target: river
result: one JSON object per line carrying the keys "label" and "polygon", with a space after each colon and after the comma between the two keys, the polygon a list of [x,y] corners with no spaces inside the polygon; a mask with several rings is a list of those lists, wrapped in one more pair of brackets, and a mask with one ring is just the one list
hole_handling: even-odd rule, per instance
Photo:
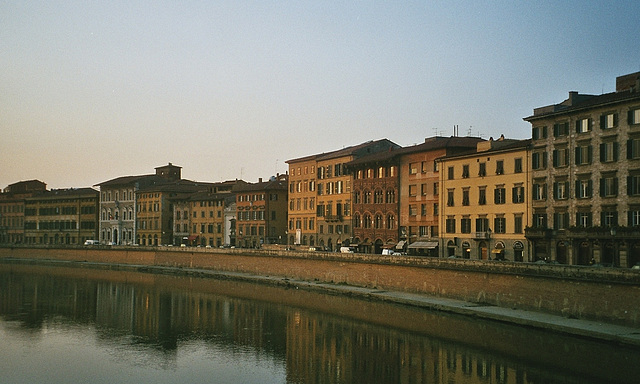
{"label": "river", "polygon": [[449,383],[634,383],[640,380],[640,351],[628,346],[621,346],[510,325],[382,302],[230,280],[95,269],[12,264],[0,264],[0,382],[8,384],[30,383]]}

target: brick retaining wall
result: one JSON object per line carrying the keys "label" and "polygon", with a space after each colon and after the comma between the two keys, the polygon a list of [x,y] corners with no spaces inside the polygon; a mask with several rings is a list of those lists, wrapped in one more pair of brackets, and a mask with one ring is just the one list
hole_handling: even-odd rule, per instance
{"label": "brick retaining wall", "polygon": [[383,290],[395,290],[425,294],[505,307],[534,310],[578,318],[598,320],[640,328],[640,272],[623,269],[520,263],[491,262],[470,260],[388,256],[361,254],[345,254],[275,250],[254,251],[235,249],[173,248],[78,247],[74,248],[15,248],[0,248],[0,257],[46,259],[169,266],[189,268],[203,268],[221,271],[236,272],[377,288]]}

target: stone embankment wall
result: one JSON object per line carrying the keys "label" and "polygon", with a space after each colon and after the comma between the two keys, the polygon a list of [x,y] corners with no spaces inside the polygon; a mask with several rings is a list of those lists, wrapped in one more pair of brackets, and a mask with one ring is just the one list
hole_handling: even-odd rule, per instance
{"label": "stone embankment wall", "polygon": [[161,247],[149,248],[135,247],[29,248],[0,248],[0,257],[51,260],[62,260],[125,264],[169,266],[181,268],[202,268],[225,272],[239,272],[267,276],[354,285],[385,290],[395,290],[463,300],[478,304],[533,310],[577,318],[603,321],[640,328],[640,271],[636,270],[557,265],[414,257],[273,250],[218,249]]}

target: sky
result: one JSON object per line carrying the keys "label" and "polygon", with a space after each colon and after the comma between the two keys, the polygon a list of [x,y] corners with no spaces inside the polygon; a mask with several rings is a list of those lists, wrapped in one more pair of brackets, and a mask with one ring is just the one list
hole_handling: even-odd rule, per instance
{"label": "sky", "polygon": [[636,1],[221,1],[37,1],[0,1],[0,188],[22,180],[39,179],[52,188],[87,187],[121,176],[155,173],[153,168],[171,163],[181,166],[183,179],[212,182],[237,179],[253,182],[288,170],[285,161],[385,138],[403,146],[415,145],[434,135],[451,136],[456,125],[460,136],[530,138],[530,125],[522,120],[536,108],[565,101],[569,91],[594,94],[614,92],[616,76],[640,71],[640,3]]}

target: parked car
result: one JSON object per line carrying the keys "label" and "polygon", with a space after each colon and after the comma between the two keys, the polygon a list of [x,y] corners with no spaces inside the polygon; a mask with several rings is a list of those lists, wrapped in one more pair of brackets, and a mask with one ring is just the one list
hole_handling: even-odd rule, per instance
{"label": "parked car", "polygon": [[99,240],[86,240],[84,243],[85,246],[94,245],[99,245]]}

